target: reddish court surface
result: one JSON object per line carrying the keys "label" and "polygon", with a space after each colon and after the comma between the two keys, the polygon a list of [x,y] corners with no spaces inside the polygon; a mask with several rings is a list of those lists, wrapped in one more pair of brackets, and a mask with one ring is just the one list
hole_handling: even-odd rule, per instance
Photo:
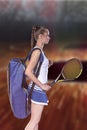
{"label": "reddish court surface", "polygon": [[[49,98],[49,105],[45,107],[43,112],[39,127],[39,130],[87,130],[87,83],[77,83],[71,82],[73,83],[63,83],[55,85],[51,90],[47,93]],[[7,65],[9,61],[10,58],[15,57],[23,57],[27,54],[28,50],[28,48],[26,48],[20,47],[15,48],[2,48],[0,51],[0,129],[3,130],[24,130],[24,128],[29,120],[29,118],[21,120],[15,118],[12,113],[9,102],[8,98],[6,70],[7,69]],[[69,58],[76,57],[81,59],[82,60],[86,60],[87,58],[87,53],[86,55],[87,50],[66,50],[56,49],[54,46],[50,48],[46,48],[46,53],[50,59],[55,61],[66,60]],[[53,49],[52,50],[52,51],[49,50]]]}

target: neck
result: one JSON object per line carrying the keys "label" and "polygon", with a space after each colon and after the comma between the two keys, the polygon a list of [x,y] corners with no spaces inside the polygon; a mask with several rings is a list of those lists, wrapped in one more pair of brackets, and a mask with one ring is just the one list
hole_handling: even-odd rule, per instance
{"label": "neck", "polygon": [[41,42],[37,42],[36,45],[37,46],[42,49],[43,49],[44,45],[45,44],[41,44]]}

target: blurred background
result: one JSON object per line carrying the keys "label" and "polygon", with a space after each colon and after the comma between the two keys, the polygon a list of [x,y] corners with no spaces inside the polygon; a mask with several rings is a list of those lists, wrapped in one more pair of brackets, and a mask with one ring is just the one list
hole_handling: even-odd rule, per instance
{"label": "blurred background", "polygon": [[49,45],[46,46],[44,50],[46,54],[49,59],[54,61],[53,66],[49,70],[49,80],[54,80],[57,75],[60,71],[61,62],[65,63],[65,61],[71,58],[75,57],[81,60],[83,65],[83,71],[82,75],[78,79],[73,82],[56,84],[49,92],[47,92],[50,101],[48,106],[44,109],[40,123],[39,130],[49,130],[47,129],[54,130],[87,130],[87,115],[86,117],[87,109],[87,53],[87,1],[85,0],[28,0],[0,0],[0,103],[0,129],[3,130],[9,129],[10,130],[24,130],[25,127],[30,117],[26,119],[21,120],[14,117],[11,109],[8,96],[7,77],[7,66],[11,58],[16,57],[24,58],[30,50],[30,43],[32,26],[44,26],[48,28],[50,32],[51,39]]}

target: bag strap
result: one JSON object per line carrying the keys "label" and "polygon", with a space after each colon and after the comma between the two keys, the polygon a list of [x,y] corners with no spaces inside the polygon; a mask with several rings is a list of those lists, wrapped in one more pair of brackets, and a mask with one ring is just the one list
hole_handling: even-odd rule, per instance
{"label": "bag strap", "polygon": [[40,50],[41,53],[41,49],[38,47],[36,47],[32,49],[28,54],[24,60],[24,64],[27,60],[30,60],[32,53],[34,50]]}
{"label": "bag strap", "polygon": [[[37,64],[35,70],[36,70],[35,75],[37,77],[38,77],[41,66],[42,62],[40,62],[40,58],[42,54],[41,53]],[[30,91],[29,97],[31,100],[32,93],[35,85],[34,81],[33,83]]]}
{"label": "bag strap", "polygon": [[[30,101],[32,94],[35,84],[33,81],[32,87],[31,87],[29,95],[28,96],[28,91],[27,94],[27,109],[26,107],[28,113],[28,109],[29,111],[30,109],[31,104],[30,106],[31,103],[31,99]],[[42,52],[41,52],[36,66],[35,69],[35,76],[38,77],[41,66],[42,62],[40,60],[42,56]],[[30,52],[29,56],[31,54]],[[39,50],[41,51],[40,48]],[[36,48],[35,47],[35,49],[36,49]],[[26,59],[27,59],[27,58],[26,57]]]}
{"label": "bag strap", "polygon": [[[24,60],[24,64],[26,61],[26,60],[30,60],[31,56],[33,51],[38,49],[39,51],[40,49],[40,55],[37,63],[34,70],[35,76],[38,77],[41,65],[43,61],[43,57],[42,52],[40,48],[36,47],[37,48],[33,48],[29,53]],[[35,85],[35,83],[33,82],[30,92],[29,96],[31,97],[31,95]],[[25,86],[26,86],[26,85],[25,84]]]}
{"label": "bag strap", "polygon": [[[40,48],[33,48],[26,57],[25,59],[21,59],[21,62],[25,65],[25,69],[26,67],[25,63],[28,59],[29,61],[33,51],[37,49],[40,50],[40,55],[37,63],[34,70],[36,77],[38,77],[41,64],[43,61],[43,56]],[[27,91],[27,85],[28,86],[26,81],[25,74],[24,72],[24,76],[22,77],[24,77],[22,83],[22,87],[23,85],[24,90]],[[39,66],[39,64],[40,64],[40,65]],[[33,84],[32,83],[32,85],[33,85]],[[25,89],[26,89],[26,90],[25,90]]]}

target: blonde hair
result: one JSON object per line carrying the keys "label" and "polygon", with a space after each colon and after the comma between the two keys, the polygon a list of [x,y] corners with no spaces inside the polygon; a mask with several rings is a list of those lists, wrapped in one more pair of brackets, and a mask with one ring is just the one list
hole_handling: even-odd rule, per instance
{"label": "blonde hair", "polygon": [[39,34],[44,34],[48,29],[42,26],[33,26],[31,36],[31,48],[33,48],[36,44]]}

